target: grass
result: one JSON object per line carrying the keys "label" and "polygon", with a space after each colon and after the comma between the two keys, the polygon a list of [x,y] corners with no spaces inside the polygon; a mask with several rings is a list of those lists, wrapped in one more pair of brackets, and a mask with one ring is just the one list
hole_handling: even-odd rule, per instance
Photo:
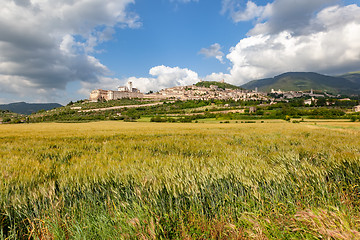
{"label": "grass", "polygon": [[360,133],[357,128],[340,131],[306,123],[296,124],[280,121],[268,123],[242,124],[237,123],[219,124],[199,123],[195,124],[131,122],[99,122],[74,124],[56,123],[0,126],[0,239],[204,239],[359,239],[360,223],[359,209],[360,203]]}
{"label": "grass", "polygon": [[138,119],[137,118],[136,122],[150,122],[151,118],[152,117],[142,117]]}
{"label": "grass", "polygon": [[335,119],[325,120],[310,120],[306,119],[302,124],[306,124],[315,125],[318,127],[326,128],[331,129],[350,130],[360,130],[360,124],[355,122],[349,122],[349,120],[347,119],[341,119],[333,120]]}

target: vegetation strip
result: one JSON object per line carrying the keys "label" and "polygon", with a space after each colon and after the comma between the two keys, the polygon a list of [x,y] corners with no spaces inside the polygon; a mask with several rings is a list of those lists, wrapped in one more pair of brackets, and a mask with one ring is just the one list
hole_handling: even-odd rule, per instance
{"label": "vegetation strip", "polygon": [[146,107],[160,105],[164,103],[162,102],[155,102],[157,103],[153,103],[138,105],[133,105],[117,106],[104,108],[100,108],[84,110],[80,110],[77,112],[83,112],[100,111],[105,111],[118,109],[131,108]]}

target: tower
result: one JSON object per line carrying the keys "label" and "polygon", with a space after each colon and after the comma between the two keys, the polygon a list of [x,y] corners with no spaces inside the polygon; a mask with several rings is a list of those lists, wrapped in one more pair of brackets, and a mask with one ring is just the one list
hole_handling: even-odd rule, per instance
{"label": "tower", "polygon": [[132,82],[130,81],[128,82],[129,92],[132,92],[133,90],[132,86]]}

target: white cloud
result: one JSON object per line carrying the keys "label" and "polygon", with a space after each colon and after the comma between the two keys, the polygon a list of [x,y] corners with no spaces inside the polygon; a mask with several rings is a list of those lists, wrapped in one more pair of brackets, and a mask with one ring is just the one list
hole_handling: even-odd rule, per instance
{"label": "white cloud", "polygon": [[[321,25],[315,25],[312,21],[317,12],[321,11],[325,8],[333,5],[340,2],[339,0],[304,0],[300,1],[296,0],[276,0],[272,3],[267,5],[263,15],[258,18],[258,22],[254,28],[249,32],[249,35],[266,34],[274,34],[279,33],[283,31],[288,31],[296,35],[310,34],[321,30]],[[264,19],[267,22],[263,22]]]}
{"label": "white cloud", "polygon": [[21,95],[29,91],[38,93],[44,97],[53,96],[52,92],[65,90],[66,85],[72,81],[97,82],[100,78],[109,73],[108,69],[90,54],[95,52],[99,43],[109,40],[117,27],[128,27],[132,28],[140,26],[139,19],[136,14],[130,13],[126,10],[127,6],[135,2],[132,0],[68,0],[64,1],[22,0],[2,0],[0,11],[0,83],[2,87],[0,92],[9,92]]}
{"label": "white cloud", "polygon": [[202,48],[199,52],[199,54],[201,54],[208,58],[214,57],[222,63],[224,63],[223,58],[224,54],[221,50],[221,48],[220,44],[216,43],[207,48]]}
{"label": "white cloud", "polygon": [[265,22],[256,24],[254,28],[249,32],[249,36],[240,40],[236,46],[230,49],[230,53],[226,56],[232,64],[230,72],[229,82],[240,85],[250,80],[273,76],[288,71],[313,71],[328,74],[335,74],[358,70],[360,65],[360,7],[356,4],[345,6],[337,5],[321,8],[321,7],[338,1],[326,0],[313,1],[305,0],[301,1],[289,0],[276,0],[269,7],[268,18]]}
{"label": "white cloud", "polygon": [[150,69],[149,74],[154,77],[147,78],[143,78],[131,77],[125,80],[125,82],[132,81],[134,86],[139,89],[143,92],[147,92],[151,90],[153,91],[157,91],[165,88],[177,86],[182,86],[194,84],[200,80],[197,73],[193,71],[186,68],[172,67],[161,65],[162,66],[157,66]]}
{"label": "white cloud", "polygon": [[235,23],[243,21],[256,20],[256,25],[249,33],[249,35],[266,34],[274,34],[283,31],[289,31],[295,34],[302,33],[308,30],[308,26],[314,14],[327,6],[330,6],[340,2],[340,0],[295,0],[276,0],[263,6],[259,6],[255,3],[251,1],[248,1],[244,9],[236,0],[222,0],[222,12],[223,14],[228,12]]}

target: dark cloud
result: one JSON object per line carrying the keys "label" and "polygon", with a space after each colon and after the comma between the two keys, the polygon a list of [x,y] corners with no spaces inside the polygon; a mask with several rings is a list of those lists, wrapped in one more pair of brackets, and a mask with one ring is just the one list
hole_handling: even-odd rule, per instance
{"label": "dark cloud", "polygon": [[30,7],[31,5],[31,4],[30,0],[14,0],[15,4],[19,6],[26,7]]}
{"label": "dark cloud", "polygon": [[269,8],[263,17],[267,21],[264,23],[259,23],[255,28],[250,31],[250,35],[265,34],[275,34],[284,31],[289,31],[296,35],[305,34],[321,30],[321,25],[316,25],[311,23],[312,19],[315,17],[318,12],[326,7],[333,5],[339,2],[339,0],[300,0],[302,1],[294,0],[277,0],[267,7]]}
{"label": "dark cloud", "polygon": [[69,82],[75,81],[92,82],[100,81],[103,76],[109,73],[108,69],[95,58],[90,55],[99,43],[110,40],[115,29],[118,25],[136,27],[140,25],[137,15],[127,12],[126,7],[135,0],[88,0],[42,1],[16,0],[3,0],[0,10],[0,82],[2,86],[0,92],[8,92],[22,94],[31,88],[40,95],[46,96],[55,91],[64,90]]}
{"label": "dark cloud", "polygon": [[274,0],[273,2],[263,6],[257,5],[252,1],[247,2],[245,7],[236,0],[223,0],[222,3],[223,6],[222,11],[223,14],[228,12],[235,23],[236,22],[254,20],[258,23],[256,25],[249,33],[249,35],[266,34],[276,34],[283,31],[289,31],[296,35],[300,35],[306,33],[321,31],[321,25],[318,25],[311,23],[312,19],[318,12],[326,7],[339,3],[341,0]]}

